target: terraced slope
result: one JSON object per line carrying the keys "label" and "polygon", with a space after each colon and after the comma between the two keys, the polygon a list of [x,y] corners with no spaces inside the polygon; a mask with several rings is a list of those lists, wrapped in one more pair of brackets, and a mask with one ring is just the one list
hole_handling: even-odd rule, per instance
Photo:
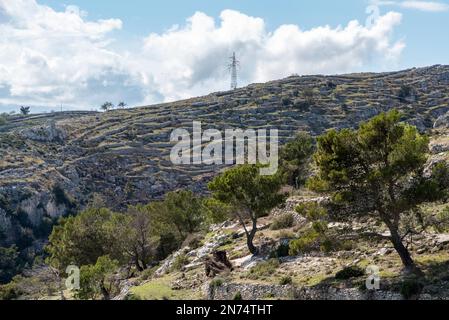
{"label": "terraced slope", "polygon": [[[0,245],[7,245],[23,239],[23,231],[32,230],[32,239],[40,238],[38,230],[44,229],[48,221],[68,213],[77,211],[98,195],[111,207],[122,208],[129,204],[142,203],[161,197],[168,191],[186,187],[198,192],[203,192],[208,181],[223,168],[212,166],[175,166],[168,160],[171,147],[169,140],[171,132],[176,128],[192,129],[192,121],[202,121],[204,128],[278,129],[282,143],[294,136],[295,132],[302,130],[318,135],[330,128],[356,127],[360,121],[368,119],[381,112],[396,108],[404,111],[404,120],[414,124],[424,131],[431,129],[436,121],[449,111],[449,66],[434,66],[425,68],[378,74],[369,73],[334,76],[318,76],[292,77],[264,84],[255,84],[234,91],[215,93],[207,96],[171,103],[102,113],[88,112],[64,112],[11,118],[8,123],[0,127]],[[399,92],[403,86],[410,86],[413,90],[399,99]],[[304,93],[314,90],[313,99]]]}

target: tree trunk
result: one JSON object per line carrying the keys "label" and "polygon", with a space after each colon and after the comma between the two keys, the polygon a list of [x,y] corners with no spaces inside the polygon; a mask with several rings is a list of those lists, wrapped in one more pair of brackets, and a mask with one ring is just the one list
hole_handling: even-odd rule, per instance
{"label": "tree trunk", "polygon": [[257,231],[257,220],[253,220],[252,226],[252,230],[247,235],[247,245],[249,250],[251,254],[256,255],[258,254],[258,248],[254,246],[253,242],[255,235]]}
{"label": "tree trunk", "polygon": [[139,259],[139,256],[137,252],[135,252],[134,261],[136,267],[139,272],[142,272],[144,269],[141,267]]}
{"label": "tree trunk", "polygon": [[417,268],[408,250],[404,245],[400,236],[396,228],[389,227],[391,235],[391,240],[395,249],[399,255],[404,266],[406,270],[411,271],[413,271],[417,269]]}

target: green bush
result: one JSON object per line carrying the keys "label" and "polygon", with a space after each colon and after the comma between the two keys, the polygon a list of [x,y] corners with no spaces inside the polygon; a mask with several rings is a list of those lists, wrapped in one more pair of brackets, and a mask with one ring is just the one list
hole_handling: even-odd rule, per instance
{"label": "green bush", "polygon": [[302,203],[296,207],[296,212],[312,223],[312,225],[309,229],[305,230],[299,239],[294,240],[290,244],[290,255],[296,255],[302,252],[308,252],[316,250],[327,252],[332,251],[337,246],[334,242],[329,234],[328,227],[328,210],[316,202],[311,202],[309,203]]}
{"label": "green bush", "polygon": [[184,254],[179,254],[181,255],[176,256],[173,262],[172,267],[172,271],[180,271],[189,261],[188,257]]}
{"label": "green bush", "polygon": [[294,256],[299,254],[300,253],[309,252],[315,250],[320,247],[319,246],[319,239],[320,235],[315,230],[311,229],[309,229],[299,238],[290,242],[289,249],[289,255]]}
{"label": "green bush", "polygon": [[436,230],[441,233],[443,233],[449,230],[449,207],[446,207],[442,212],[438,213],[437,218],[437,222],[435,225]]}
{"label": "green bush", "polygon": [[278,217],[276,217],[270,227],[271,230],[279,230],[291,228],[294,224],[294,218],[292,214],[288,213],[286,214],[281,215]]}
{"label": "green bush", "polygon": [[298,205],[295,209],[296,212],[305,218],[311,221],[317,221],[325,219],[328,215],[327,211],[324,207],[319,204],[315,202],[306,202],[308,203],[303,203]]}
{"label": "green bush", "polygon": [[325,238],[325,239],[321,241],[320,247],[320,251],[328,253],[332,251],[336,248],[337,244],[329,238]]}
{"label": "green bush", "polygon": [[306,103],[310,106],[314,104],[315,102],[315,97],[314,99],[315,94],[314,90],[311,88],[307,88],[303,91],[302,95]]}
{"label": "green bush", "polygon": [[305,182],[310,169],[309,166],[310,158],[314,150],[314,140],[307,132],[299,132],[295,137],[281,148],[279,154],[279,168],[285,182],[287,184],[294,187],[295,189],[299,189]]}
{"label": "green bush", "polygon": [[408,300],[415,296],[420,294],[423,288],[423,286],[420,282],[419,280],[412,278],[410,279],[406,279],[401,283],[400,288],[400,292],[403,297]]}
{"label": "green bush", "polygon": [[335,278],[339,280],[347,280],[352,278],[356,278],[364,275],[365,273],[362,269],[356,266],[350,266],[352,267],[347,267],[340,271],[335,275]]}
{"label": "green bush", "polygon": [[411,86],[407,85],[402,85],[398,93],[399,100],[403,102],[405,102],[407,98],[411,96],[413,92],[413,88]]}
{"label": "green bush", "polygon": [[88,300],[92,299],[94,300],[100,297],[104,300],[109,300],[111,296],[118,293],[120,290],[117,282],[115,281],[114,276],[118,268],[119,268],[118,261],[112,259],[108,256],[99,257],[95,265],[85,265],[80,268],[80,289],[77,290],[75,294],[75,298],[81,300]]}
{"label": "green bush", "polygon": [[143,280],[148,280],[152,278],[154,274],[158,267],[157,265],[156,267],[145,269],[145,270],[141,272],[140,278]]}
{"label": "green bush", "polygon": [[293,282],[292,278],[289,276],[284,276],[280,279],[279,284],[284,286],[285,285],[291,285]]}
{"label": "green bush", "polygon": [[8,248],[0,247],[0,284],[5,284],[10,282],[16,274],[20,272],[20,255],[19,248],[14,245]]}
{"label": "green bush", "polygon": [[261,277],[267,277],[273,275],[276,271],[280,264],[278,259],[270,259],[270,260],[262,262],[251,268],[247,276],[247,278],[251,279],[256,280]]}
{"label": "green bush", "polygon": [[212,280],[210,284],[211,287],[216,288],[221,287],[225,282],[225,280],[221,278],[216,278]]}
{"label": "green bush", "polygon": [[8,284],[4,285],[0,285],[0,300],[15,300],[17,299],[23,294],[14,281],[13,281]]}

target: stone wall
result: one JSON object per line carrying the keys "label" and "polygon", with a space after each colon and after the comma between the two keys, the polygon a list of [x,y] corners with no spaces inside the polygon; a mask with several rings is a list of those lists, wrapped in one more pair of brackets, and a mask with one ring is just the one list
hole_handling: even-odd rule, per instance
{"label": "stone wall", "polygon": [[[267,285],[236,283],[228,283],[218,286],[206,285],[206,295],[208,300],[232,300],[238,292],[241,294],[243,300],[285,299],[304,300],[404,300],[403,296],[397,292],[379,290],[377,291],[363,291],[357,288],[345,288],[341,289],[330,287],[306,287],[298,288],[290,285],[286,286],[276,285]],[[417,299],[422,300],[449,300],[449,292],[443,292],[438,295],[432,295],[428,293],[421,294]]]}
{"label": "stone wall", "polygon": [[279,298],[290,299],[294,297],[294,287],[290,286],[272,285],[257,285],[249,284],[230,283],[226,284],[222,284],[221,286],[215,286],[208,285],[206,289],[207,291],[207,300],[232,300],[238,292],[241,294],[243,300],[262,300],[270,298]]}

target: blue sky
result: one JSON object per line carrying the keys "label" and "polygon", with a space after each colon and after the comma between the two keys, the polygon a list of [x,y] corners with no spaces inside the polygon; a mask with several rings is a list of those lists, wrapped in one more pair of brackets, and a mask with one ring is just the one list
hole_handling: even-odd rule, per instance
{"label": "blue sky", "polygon": [[[126,1],[120,0],[115,1],[105,0],[74,0],[68,1],[46,0],[41,2],[57,9],[63,9],[65,5],[70,4],[76,5],[88,12],[90,18],[94,20],[98,19],[117,18],[121,19],[124,24],[123,29],[116,35],[126,43],[138,40],[152,32],[161,32],[176,24],[181,24],[196,11],[200,11],[217,18],[223,9],[234,9],[249,15],[263,18],[269,30],[273,30],[283,24],[296,24],[305,29],[328,24],[332,26],[343,25],[354,18],[364,22],[367,16],[365,9],[373,2],[366,0],[245,0],[167,0],[163,1],[133,0]],[[402,23],[395,32],[396,37],[404,37],[408,43],[398,67],[403,68],[436,64],[449,64],[449,44],[447,32],[449,28],[449,11],[432,12],[389,6],[380,6],[381,14],[391,10],[403,12],[404,16]]]}
{"label": "blue sky", "polygon": [[285,77],[293,73],[304,74],[319,73],[330,74],[363,71],[382,71],[438,64],[449,64],[447,33],[449,29],[449,1],[376,1],[379,14],[371,25],[367,24],[374,0],[307,1],[279,0],[171,0],[159,1],[137,0],[120,1],[100,0],[0,0],[0,105],[0,112],[14,110],[21,104],[31,105],[35,111],[58,109],[61,104],[68,109],[96,109],[102,101],[125,101],[132,106],[174,100],[229,89],[229,76],[225,71],[226,58],[235,50],[242,63],[239,81],[240,85]]}

